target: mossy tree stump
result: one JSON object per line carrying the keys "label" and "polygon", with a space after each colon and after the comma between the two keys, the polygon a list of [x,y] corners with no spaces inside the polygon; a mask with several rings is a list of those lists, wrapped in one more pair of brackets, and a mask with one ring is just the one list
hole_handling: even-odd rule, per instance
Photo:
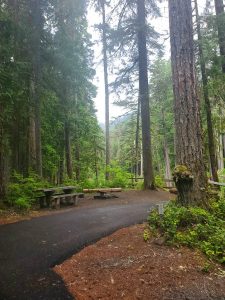
{"label": "mossy tree stump", "polygon": [[175,167],[173,174],[173,179],[175,183],[178,193],[178,202],[183,206],[187,206],[192,202],[193,194],[193,182],[194,178],[192,174],[189,170],[185,165],[179,165]]}

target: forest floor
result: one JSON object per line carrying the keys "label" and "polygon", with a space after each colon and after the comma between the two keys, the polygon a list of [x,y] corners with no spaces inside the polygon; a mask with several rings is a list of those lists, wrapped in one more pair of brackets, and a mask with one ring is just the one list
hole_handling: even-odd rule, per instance
{"label": "forest floor", "polygon": [[147,243],[143,240],[143,234],[146,224],[141,224],[122,229],[90,246],[85,248],[60,265],[56,266],[54,270],[63,280],[70,293],[78,300],[98,299],[107,300],[114,300],[121,299],[132,300],[136,299],[147,300],[205,300],[210,299],[221,300],[225,300],[225,268],[212,262],[209,262],[205,256],[197,251],[183,247],[179,248],[171,247],[164,245],[161,240],[151,237]]}
{"label": "forest floor", "polygon": [[[79,203],[77,207],[65,207],[58,209],[40,209],[36,206],[30,210],[26,211],[22,211],[11,209],[3,208],[5,209],[0,209],[0,225],[6,224],[13,223],[25,220],[29,220],[33,218],[49,215],[62,213],[68,211],[75,209],[79,209],[81,207],[99,207],[115,205],[121,204],[124,205],[134,202],[136,202],[138,198],[140,203],[145,202],[149,200],[151,196],[151,191],[127,190],[120,193],[115,193],[118,198],[113,198],[109,199],[101,200],[94,199],[94,194],[86,194],[84,199],[80,199]],[[157,204],[160,200],[160,194],[154,199]],[[168,194],[170,200],[175,197],[172,195]],[[162,196],[163,201],[166,198]]]}

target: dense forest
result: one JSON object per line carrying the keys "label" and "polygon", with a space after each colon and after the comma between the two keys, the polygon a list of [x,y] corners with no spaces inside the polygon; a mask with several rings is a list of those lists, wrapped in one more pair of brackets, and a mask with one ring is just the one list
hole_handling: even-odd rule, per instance
{"label": "dense forest", "polygon": [[113,299],[140,299],[157,300],[167,299],[212,300],[225,299],[225,0],[0,0],[0,299]]}
{"label": "dense forest", "polygon": [[87,31],[86,6],[85,1],[1,1],[1,108],[0,112],[1,116],[0,173],[1,198],[5,197],[8,183],[25,178],[34,178],[33,182],[44,179],[52,185],[57,184],[69,179],[79,180],[93,175],[98,167],[98,162],[102,162],[103,142],[102,134],[96,118],[93,99],[96,94],[96,87],[91,83],[94,75],[90,36]]}
{"label": "dense forest", "polygon": [[[116,0],[112,1],[100,0],[96,1],[72,0],[2,0],[0,4],[0,182],[0,199],[14,205],[18,197],[22,197],[25,204],[31,192],[39,186],[52,186],[71,183],[81,187],[112,186],[128,187],[132,184],[130,178],[143,178],[143,182],[137,179],[135,186],[153,190],[157,185],[163,185],[164,178],[171,179],[173,170],[176,165],[185,166],[194,178],[191,193],[181,201],[198,202],[205,201],[205,189],[208,177],[217,182],[224,181],[225,133],[224,117],[225,89],[224,81],[225,65],[225,25],[224,4],[222,0],[204,1],[198,6],[197,0],[185,2],[185,10],[177,0],[170,0],[168,12],[170,33],[165,36],[152,25],[152,21],[161,18],[162,8],[167,7],[169,3],[153,0]],[[97,87],[93,84],[95,75],[94,52],[93,38],[90,34],[87,13],[91,9],[100,17],[95,27],[99,39],[96,43],[101,47],[101,59],[104,70],[101,80],[105,83],[105,125],[103,130],[98,123],[94,101],[97,94]],[[126,109],[126,114],[111,122],[109,118],[110,106],[110,98],[117,105]],[[169,38],[171,46],[171,61],[168,57],[167,45]]]}

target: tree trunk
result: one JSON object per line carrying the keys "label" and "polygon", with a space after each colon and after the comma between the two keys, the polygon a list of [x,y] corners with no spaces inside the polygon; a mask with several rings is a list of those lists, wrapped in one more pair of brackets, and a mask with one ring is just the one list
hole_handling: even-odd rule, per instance
{"label": "tree trunk", "polygon": [[[109,126],[109,96],[108,77],[108,65],[107,50],[107,46],[106,27],[106,19],[105,4],[105,0],[101,0],[102,14],[102,33],[103,53],[104,75],[105,95],[105,130],[106,150],[106,169],[108,165],[109,167],[110,161],[110,145]],[[109,174],[106,170],[106,172],[105,177],[107,181],[109,178]]]}
{"label": "tree trunk", "polygon": [[[165,164],[165,178],[168,179],[172,179],[171,168],[170,160],[169,155],[168,147],[167,142],[165,137],[164,136],[163,148]],[[168,187],[172,187],[172,183],[170,182],[166,182],[166,186]]]}
{"label": "tree trunk", "polygon": [[143,164],[143,157],[142,144],[141,145],[141,156],[140,169],[140,177],[143,178],[144,177],[143,170],[144,169]]}
{"label": "tree trunk", "polygon": [[223,157],[225,157],[225,134],[222,135],[223,149]]}
{"label": "tree trunk", "polygon": [[202,45],[202,38],[200,24],[198,9],[198,5],[197,0],[195,0],[196,19],[197,23],[198,44],[199,50],[200,65],[201,69],[203,87],[203,91],[205,104],[205,108],[207,120],[207,126],[208,142],[208,146],[212,176],[213,180],[217,182],[218,182],[218,175],[217,173],[218,169],[216,157],[215,141],[214,136],[212,120],[211,107],[209,96],[208,87],[208,80],[206,71],[205,60]]}
{"label": "tree trunk", "polygon": [[[137,117],[136,129],[135,142],[135,178],[139,177],[138,176],[139,162],[139,139],[140,123],[140,102],[138,98],[138,102]],[[137,182],[137,179],[136,180]]]}
{"label": "tree trunk", "polygon": [[4,200],[6,192],[5,172],[5,163],[4,138],[3,118],[3,108],[0,102],[0,201]]}
{"label": "tree trunk", "polygon": [[76,163],[75,167],[76,179],[78,182],[80,179],[81,170],[80,167],[80,149],[79,132],[79,115],[78,117],[79,112],[77,100],[77,96],[74,90],[75,97],[76,109],[76,113],[75,118],[76,118],[74,134],[75,138],[75,157]]}
{"label": "tree trunk", "polygon": [[64,173],[64,147],[60,147],[62,148],[60,152],[60,159],[59,163],[58,178],[58,183],[61,184],[63,183]]}
{"label": "tree trunk", "polygon": [[21,139],[19,129],[20,125],[19,120],[19,108],[18,108],[16,103],[14,103],[14,116],[12,122],[13,122],[12,143],[11,141],[12,157],[12,164],[11,166],[13,171],[20,172],[19,165],[20,147],[20,141]]}
{"label": "tree trunk", "polygon": [[144,184],[144,189],[155,189],[154,178],[152,160],[151,146],[150,123],[150,116],[149,97],[148,74],[147,52],[146,43],[146,21],[145,0],[137,0],[137,15],[138,31],[137,35],[138,39],[138,49],[139,71],[139,100],[141,104],[142,133],[143,162]]}
{"label": "tree trunk", "polygon": [[[13,171],[20,172],[19,167],[20,145],[21,139],[19,130],[20,126],[20,112],[19,108],[20,104],[18,101],[17,96],[14,97],[13,110],[13,117],[12,121],[11,144],[11,152],[12,150],[11,159],[11,168]],[[19,26],[18,21],[18,13],[19,9],[17,0],[10,0],[12,1],[8,1],[9,8],[9,12],[11,15],[11,20],[13,21],[13,25],[14,25],[11,33],[11,37],[13,42],[13,58],[17,63],[18,57],[19,44],[18,35],[18,30]]]}
{"label": "tree trunk", "polygon": [[221,59],[221,65],[223,73],[225,73],[225,17],[223,0],[215,0],[215,7],[217,19],[217,24],[218,32],[219,44]]}
{"label": "tree trunk", "polygon": [[[29,111],[29,115],[28,134],[28,172],[32,170],[33,172],[36,168],[36,147],[35,130],[35,126],[34,111],[32,103],[30,103]],[[32,87],[32,84],[31,85]],[[31,92],[32,94],[32,91]]]}
{"label": "tree trunk", "polygon": [[94,147],[95,157],[94,161],[95,171],[95,177],[98,184],[99,177],[98,166],[98,158],[97,143],[95,138],[94,141]]}
{"label": "tree trunk", "polygon": [[38,175],[42,177],[42,155],[41,132],[41,107],[40,90],[41,68],[41,40],[42,18],[41,11],[40,0],[33,0],[31,4],[32,12],[33,25],[32,38],[32,63],[33,71],[32,69],[33,92],[34,113],[35,127],[35,134],[36,156],[36,171]]}
{"label": "tree trunk", "polygon": [[[163,149],[165,164],[165,177],[166,179],[170,179],[172,178],[171,169],[170,159],[169,155],[167,139],[166,134],[167,134],[166,131],[165,117],[164,108],[162,108],[162,117],[163,135]],[[170,182],[166,182],[167,187],[172,187],[172,183]]]}
{"label": "tree trunk", "polygon": [[224,169],[224,163],[223,148],[223,134],[220,134],[219,132],[219,138],[218,153],[219,153],[218,158],[218,167],[220,170]]}
{"label": "tree trunk", "polygon": [[188,184],[191,182],[191,190],[188,194],[188,205],[204,205],[206,202],[206,192],[205,192],[207,181],[203,157],[203,147],[201,127],[199,102],[197,90],[197,83],[195,71],[194,58],[193,35],[192,12],[191,0],[169,0],[170,37],[171,47],[172,74],[173,78],[174,102],[175,125],[176,133],[176,164],[187,167],[191,174],[189,177],[193,176],[193,182],[191,181],[187,180]]}
{"label": "tree trunk", "polygon": [[75,152],[76,165],[75,169],[76,175],[76,180],[79,181],[80,179],[80,148],[79,143],[77,140]]}
{"label": "tree trunk", "polygon": [[71,150],[70,135],[70,131],[69,124],[66,120],[65,123],[65,150],[66,160],[67,174],[70,179],[73,177],[73,170],[72,165]]}

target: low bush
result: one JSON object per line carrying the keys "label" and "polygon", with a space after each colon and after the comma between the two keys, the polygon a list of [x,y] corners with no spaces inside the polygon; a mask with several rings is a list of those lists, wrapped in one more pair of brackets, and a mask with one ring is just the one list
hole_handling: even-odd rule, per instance
{"label": "low bush", "polygon": [[111,166],[108,167],[107,171],[108,171],[110,175],[110,179],[107,182],[108,187],[119,187],[123,188],[130,187],[131,185],[131,181],[130,179],[133,175],[128,172],[120,166],[115,162],[113,162],[112,161]]}
{"label": "low bush", "polygon": [[221,200],[217,201],[212,201],[209,211],[198,207],[182,207],[173,202],[167,205],[163,216],[160,216],[156,210],[151,212],[148,218],[148,222],[150,227],[153,231],[162,234],[166,239],[167,243],[177,245],[183,245],[191,247],[195,247],[199,249],[209,257],[221,263],[225,263],[225,200]]}
{"label": "low bush", "polygon": [[15,207],[16,207],[21,210],[26,210],[30,209],[31,205],[31,202],[29,198],[23,197],[21,197],[17,199],[14,203]]}
{"label": "low bush", "polygon": [[155,177],[155,183],[156,187],[163,188],[165,185],[164,180],[161,176],[157,175]]}
{"label": "low bush", "polygon": [[143,180],[139,180],[134,184],[134,188],[137,190],[143,190],[144,188],[144,181]]}
{"label": "low bush", "polygon": [[107,170],[109,174],[109,180],[105,180],[105,170],[101,170],[98,175],[98,178],[95,177],[95,174],[90,174],[90,177],[88,178],[83,179],[75,184],[70,184],[72,185],[76,185],[80,190],[85,189],[89,189],[102,188],[111,187],[109,188],[119,187],[124,188],[131,187],[132,183],[130,179],[133,176],[115,162],[111,162],[111,164],[107,169]]}
{"label": "low bush", "polygon": [[12,180],[12,182],[8,185],[6,201],[5,201],[7,205],[11,206],[15,206],[16,208],[23,209],[29,209],[32,204],[34,203],[35,199],[35,197],[37,194],[36,190],[39,188],[48,187],[49,185],[48,183],[42,180],[41,180],[34,174],[26,178],[25,178],[21,175],[17,173],[14,173]]}

